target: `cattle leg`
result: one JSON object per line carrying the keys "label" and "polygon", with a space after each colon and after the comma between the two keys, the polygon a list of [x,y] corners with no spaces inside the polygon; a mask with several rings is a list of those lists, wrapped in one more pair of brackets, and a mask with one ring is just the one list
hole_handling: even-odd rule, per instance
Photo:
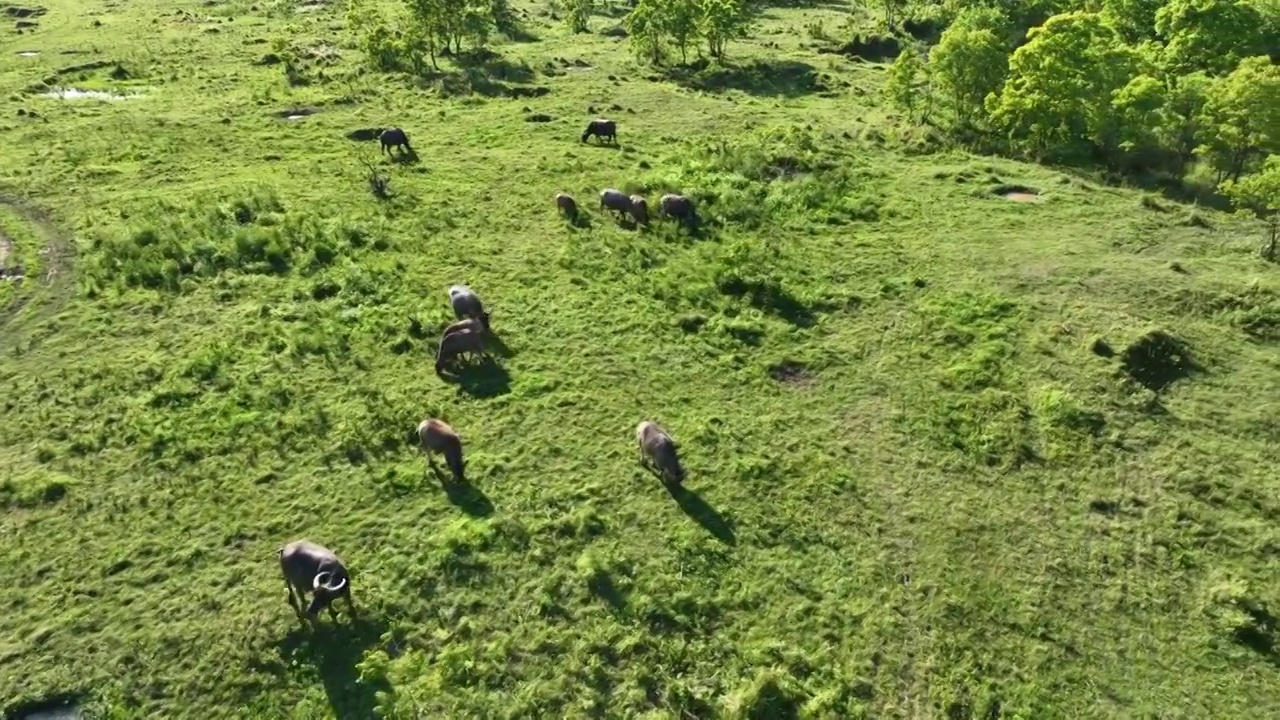
{"label": "cattle leg", "polygon": [[286,586],[288,594],[288,599],[289,603],[297,615],[301,616],[302,610],[295,598],[293,585],[286,579]]}

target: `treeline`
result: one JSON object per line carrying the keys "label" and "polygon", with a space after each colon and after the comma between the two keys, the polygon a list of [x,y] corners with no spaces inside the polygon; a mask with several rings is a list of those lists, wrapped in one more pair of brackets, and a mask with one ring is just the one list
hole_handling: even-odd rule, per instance
{"label": "treeline", "polygon": [[[865,0],[868,9],[882,23],[888,45],[900,48],[885,85],[890,100],[914,121],[927,121],[961,139],[1041,161],[1099,164],[1119,173],[1150,176],[1169,184],[1185,184],[1192,169],[1244,206],[1266,217],[1280,207],[1280,161],[1268,161],[1280,148],[1280,0]],[[463,53],[464,45],[483,46],[495,31],[517,39],[524,33],[507,0],[404,0],[396,17],[384,17],[379,3],[352,2],[347,17],[372,65],[384,70],[420,73],[436,67],[439,55]],[[628,0],[629,9],[622,22],[634,53],[648,63],[687,62],[693,54],[725,63],[729,42],[748,36],[763,5],[803,4],[813,0]],[[552,0],[553,12],[575,32],[585,32],[599,0]]]}
{"label": "treeline", "polygon": [[970,0],[929,7],[944,30],[933,45],[910,41],[892,65],[885,89],[896,106],[917,119],[934,121],[959,136],[999,145],[999,149],[1044,161],[1097,163],[1120,173],[1152,176],[1170,183],[1183,183],[1194,166],[1239,206],[1271,220],[1271,240],[1263,255],[1275,258],[1276,213],[1280,208],[1280,65],[1280,4],[1273,0],[1103,0],[1017,4],[1000,0]]}
{"label": "treeline", "polygon": [[894,63],[886,91],[903,110],[918,115],[937,113],[936,119],[961,133],[997,134],[1010,148],[1044,160],[1065,161],[1092,160],[1121,171],[1163,172],[1180,178],[1195,158],[1203,158],[1219,180],[1235,180],[1258,167],[1280,144],[1280,70],[1270,57],[1278,48],[1276,16],[1248,0],[1100,0],[1089,10],[1062,11],[1029,28],[1019,28],[1016,17],[997,5],[971,3],[955,12],[933,47],[908,46]]}

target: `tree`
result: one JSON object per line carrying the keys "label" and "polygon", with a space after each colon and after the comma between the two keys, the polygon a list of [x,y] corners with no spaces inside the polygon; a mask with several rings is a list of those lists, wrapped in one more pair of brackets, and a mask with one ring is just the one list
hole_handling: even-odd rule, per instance
{"label": "tree", "polygon": [[1128,42],[1134,43],[1156,39],[1156,15],[1164,0],[1101,0],[1101,14]]}
{"label": "tree", "polygon": [[724,61],[726,47],[729,41],[746,37],[751,27],[751,17],[744,0],[699,0],[701,11],[699,30],[707,42],[710,55],[718,61]]}
{"label": "tree", "polygon": [[1107,154],[1118,145],[1118,131],[1112,100],[1114,92],[1124,87],[1139,71],[1141,58],[1136,51],[1123,43],[1117,33],[1097,13],[1073,12],[1054,16],[1028,33],[1028,42],[1014,52],[1010,59],[1008,76],[999,93],[988,96],[986,104],[993,122],[1007,132],[1012,141],[1041,155],[1068,150],[1070,146],[1085,142]]}
{"label": "tree", "polygon": [[[468,39],[481,46],[486,41],[494,25],[492,5],[474,0],[406,0],[412,21],[431,38],[431,45],[457,53],[462,52],[462,42]],[[434,65],[435,50],[431,52]]]}
{"label": "tree", "polygon": [[664,54],[666,41],[666,26],[663,15],[664,10],[662,6],[663,0],[638,0],[633,8],[623,19],[623,25],[628,34],[632,48],[637,54],[647,58],[654,64],[659,64]]}
{"label": "tree", "polygon": [[930,53],[929,66],[931,77],[947,98],[959,124],[969,126],[975,115],[983,113],[985,97],[1000,90],[1008,71],[1008,56],[1004,45],[991,29],[971,29],[962,24],[949,27],[942,35],[938,44]]}
{"label": "tree", "polygon": [[1223,193],[1230,198],[1238,209],[1250,211],[1269,224],[1269,240],[1262,250],[1263,257],[1271,262],[1277,259],[1277,242],[1280,235],[1280,155],[1270,155],[1265,162],[1262,170],[1239,181],[1228,180],[1221,184],[1220,188]]}
{"label": "tree", "polygon": [[1253,158],[1263,154],[1280,152],[1280,69],[1266,55],[1244,58],[1230,75],[1213,81],[1209,86],[1201,119],[1205,134],[1204,143],[1197,151],[1208,158],[1222,179],[1238,180]]}
{"label": "tree", "polygon": [[1131,156],[1136,156],[1141,165],[1148,166],[1152,156],[1161,146],[1162,135],[1160,129],[1168,124],[1166,119],[1168,100],[1168,92],[1165,84],[1151,75],[1143,74],[1134,78],[1122,88],[1114,93],[1112,103],[1118,130],[1119,150]]}
{"label": "tree", "polygon": [[583,33],[588,31],[588,22],[594,6],[594,0],[568,0],[567,5],[568,14],[567,21],[572,32],[577,33]]}
{"label": "tree", "polygon": [[884,91],[892,104],[905,112],[913,121],[918,115],[917,111],[920,106],[926,78],[926,69],[919,53],[911,49],[905,49],[895,60],[889,71]]}
{"label": "tree", "polygon": [[687,63],[687,52],[690,45],[696,44],[700,31],[699,24],[701,12],[696,0],[664,0],[662,18],[665,34],[680,52],[682,63]]}
{"label": "tree", "polygon": [[1155,13],[1155,26],[1158,33],[1165,41],[1163,60],[1168,72],[1175,74],[1184,74],[1197,70],[1205,70],[1213,74],[1224,74],[1236,66],[1241,58],[1262,52],[1264,18],[1253,5],[1237,0],[1170,0]]}
{"label": "tree", "polygon": [[1184,173],[1188,162],[1193,158],[1202,134],[1202,114],[1211,80],[1204,72],[1196,72],[1185,76],[1169,78],[1166,93],[1166,105],[1162,124],[1156,129],[1160,145],[1172,153],[1176,159],[1175,172],[1179,175]]}

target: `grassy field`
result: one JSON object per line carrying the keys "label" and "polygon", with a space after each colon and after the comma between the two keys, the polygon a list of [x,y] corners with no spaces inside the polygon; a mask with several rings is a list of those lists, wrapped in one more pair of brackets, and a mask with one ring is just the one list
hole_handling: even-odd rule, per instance
{"label": "grassy field", "polygon": [[[1280,714],[1280,585],[1280,274],[1258,258],[1256,225],[1068,172],[947,149],[929,129],[906,126],[879,99],[884,67],[816,52],[817,23],[835,34],[851,9],[768,9],[752,39],[729,45],[730,66],[669,75],[636,63],[605,11],[574,36],[540,2],[519,4],[529,34],[422,82],[365,70],[337,4],[49,1],[0,30],[0,227],[29,276],[0,290],[0,713],[73,700],[93,717],[567,717],[1256,718]],[[359,617],[304,631],[288,606],[274,550],[299,536],[333,547],[350,565]],[[450,381],[433,374],[435,338],[450,319],[446,288],[461,281],[484,297],[506,351]],[[708,219],[695,238],[669,225],[623,227],[594,208],[599,189],[691,195]],[[641,419],[658,420],[677,438],[689,473],[685,491],[668,492],[636,463],[633,429]],[[444,417],[465,441],[469,485],[442,485],[411,441],[419,419]],[[389,161],[359,130],[396,125],[408,130],[418,161]],[[620,148],[577,139],[597,113],[618,119]],[[555,213],[554,192],[574,193],[590,221],[573,228]],[[48,85],[129,94],[122,99],[42,97]],[[371,195],[364,158],[390,178],[391,199]],[[1036,197],[1017,203],[999,194],[1017,186]]]}

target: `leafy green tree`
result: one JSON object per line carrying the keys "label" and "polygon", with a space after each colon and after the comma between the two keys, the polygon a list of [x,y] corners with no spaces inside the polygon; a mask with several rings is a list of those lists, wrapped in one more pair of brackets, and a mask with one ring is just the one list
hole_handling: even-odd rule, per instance
{"label": "leafy green tree", "polygon": [[931,77],[948,100],[959,124],[970,125],[975,116],[983,113],[985,97],[1000,90],[1008,71],[1008,55],[1004,44],[991,28],[974,29],[963,24],[950,26],[942,35],[938,44],[930,53],[929,66]]}
{"label": "leafy green tree", "polygon": [[568,14],[567,17],[567,22],[572,32],[577,33],[583,33],[588,31],[588,24],[591,13],[594,7],[594,0],[568,0],[567,5]]}
{"label": "leafy green tree", "polygon": [[986,103],[993,122],[1006,131],[1013,142],[1041,155],[1066,151],[1082,142],[1088,142],[1105,152],[1114,150],[1119,140],[1116,114],[1112,104],[1113,93],[1122,88],[1138,73],[1141,59],[1136,51],[1123,43],[1117,33],[1098,13],[1072,12],[1051,17],[1043,26],[1031,30],[1026,44],[1016,50],[1010,58],[1009,74],[1000,92],[989,96]]}
{"label": "leafy green tree", "polygon": [[1222,179],[1238,180],[1252,159],[1263,154],[1280,152],[1280,69],[1266,55],[1244,58],[1230,75],[1216,80],[1209,85],[1201,120],[1204,130],[1204,143],[1197,151],[1207,157]]}
{"label": "leafy green tree", "polygon": [[1241,180],[1227,180],[1220,185],[1220,190],[1233,201],[1237,208],[1250,211],[1267,222],[1270,230],[1268,244],[1263,247],[1262,254],[1266,260],[1275,261],[1277,257],[1277,242],[1280,235],[1280,155],[1273,154],[1267,158],[1260,172],[1248,176]]}
{"label": "leafy green tree", "polygon": [[966,5],[957,12],[953,20],[948,24],[947,29],[964,30],[988,30],[1004,40],[1013,32],[1013,23],[1001,8],[980,4]]}
{"label": "leafy green tree", "polygon": [[1197,70],[1206,70],[1213,74],[1223,74],[1235,67],[1242,58],[1262,51],[1264,18],[1252,4],[1238,0],[1170,0],[1155,13],[1155,26],[1158,33],[1165,41],[1163,60],[1169,73],[1184,74]]}
{"label": "leafy green tree", "polygon": [[895,60],[889,71],[885,87],[885,93],[892,104],[903,111],[913,120],[922,115],[921,110],[923,106],[927,80],[926,67],[919,53],[912,49],[905,49]]}
{"label": "leafy green tree", "polygon": [[1163,4],[1163,0],[1101,0],[1101,14],[1130,44],[1155,39],[1156,27],[1156,14]]}
{"label": "leafy green tree", "polygon": [[696,44],[700,33],[699,23],[701,16],[701,11],[696,0],[664,0],[662,19],[664,26],[665,34],[680,53],[682,63],[687,63],[687,53],[690,46]]}
{"label": "leafy green tree", "polygon": [[1203,110],[1212,80],[1204,72],[1196,72],[1185,76],[1169,78],[1170,85],[1166,92],[1166,105],[1162,124],[1157,130],[1160,145],[1171,153],[1175,160],[1174,171],[1179,175],[1184,173],[1187,165],[1193,158],[1201,138]]}
{"label": "leafy green tree", "polygon": [[[1043,24],[1046,20],[1054,15],[1079,8],[1082,4],[1079,0],[943,0],[944,15],[958,19],[964,14],[976,11],[994,11],[1007,23],[1004,27],[1014,34],[1020,34],[1024,30]],[[1006,37],[994,27],[987,27],[1003,37]]]}
{"label": "leafy green tree", "polygon": [[[494,26],[493,9],[491,4],[475,0],[406,0],[413,23],[431,38],[431,42],[440,49],[461,53],[464,39],[483,46]],[[433,50],[432,63],[436,54]]]}
{"label": "leafy green tree", "polygon": [[707,41],[709,54],[718,61],[723,61],[727,45],[731,40],[745,38],[751,29],[752,19],[745,0],[700,0],[701,16],[699,27],[702,37]]}
{"label": "leafy green tree", "polygon": [[633,8],[623,19],[623,25],[628,34],[633,51],[655,64],[660,64],[665,53],[667,26],[664,19],[663,0],[638,0]]}
{"label": "leafy green tree", "polygon": [[1161,148],[1162,135],[1160,130],[1167,125],[1166,117],[1168,101],[1168,92],[1165,84],[1151,75],[1143,74],[1134,78],[1122,88],[1114,93],[1112,102],[1118,134],[1119,150],[1137,161],[1139,165],[1146,167],[1155,161],[1155,156]]}

